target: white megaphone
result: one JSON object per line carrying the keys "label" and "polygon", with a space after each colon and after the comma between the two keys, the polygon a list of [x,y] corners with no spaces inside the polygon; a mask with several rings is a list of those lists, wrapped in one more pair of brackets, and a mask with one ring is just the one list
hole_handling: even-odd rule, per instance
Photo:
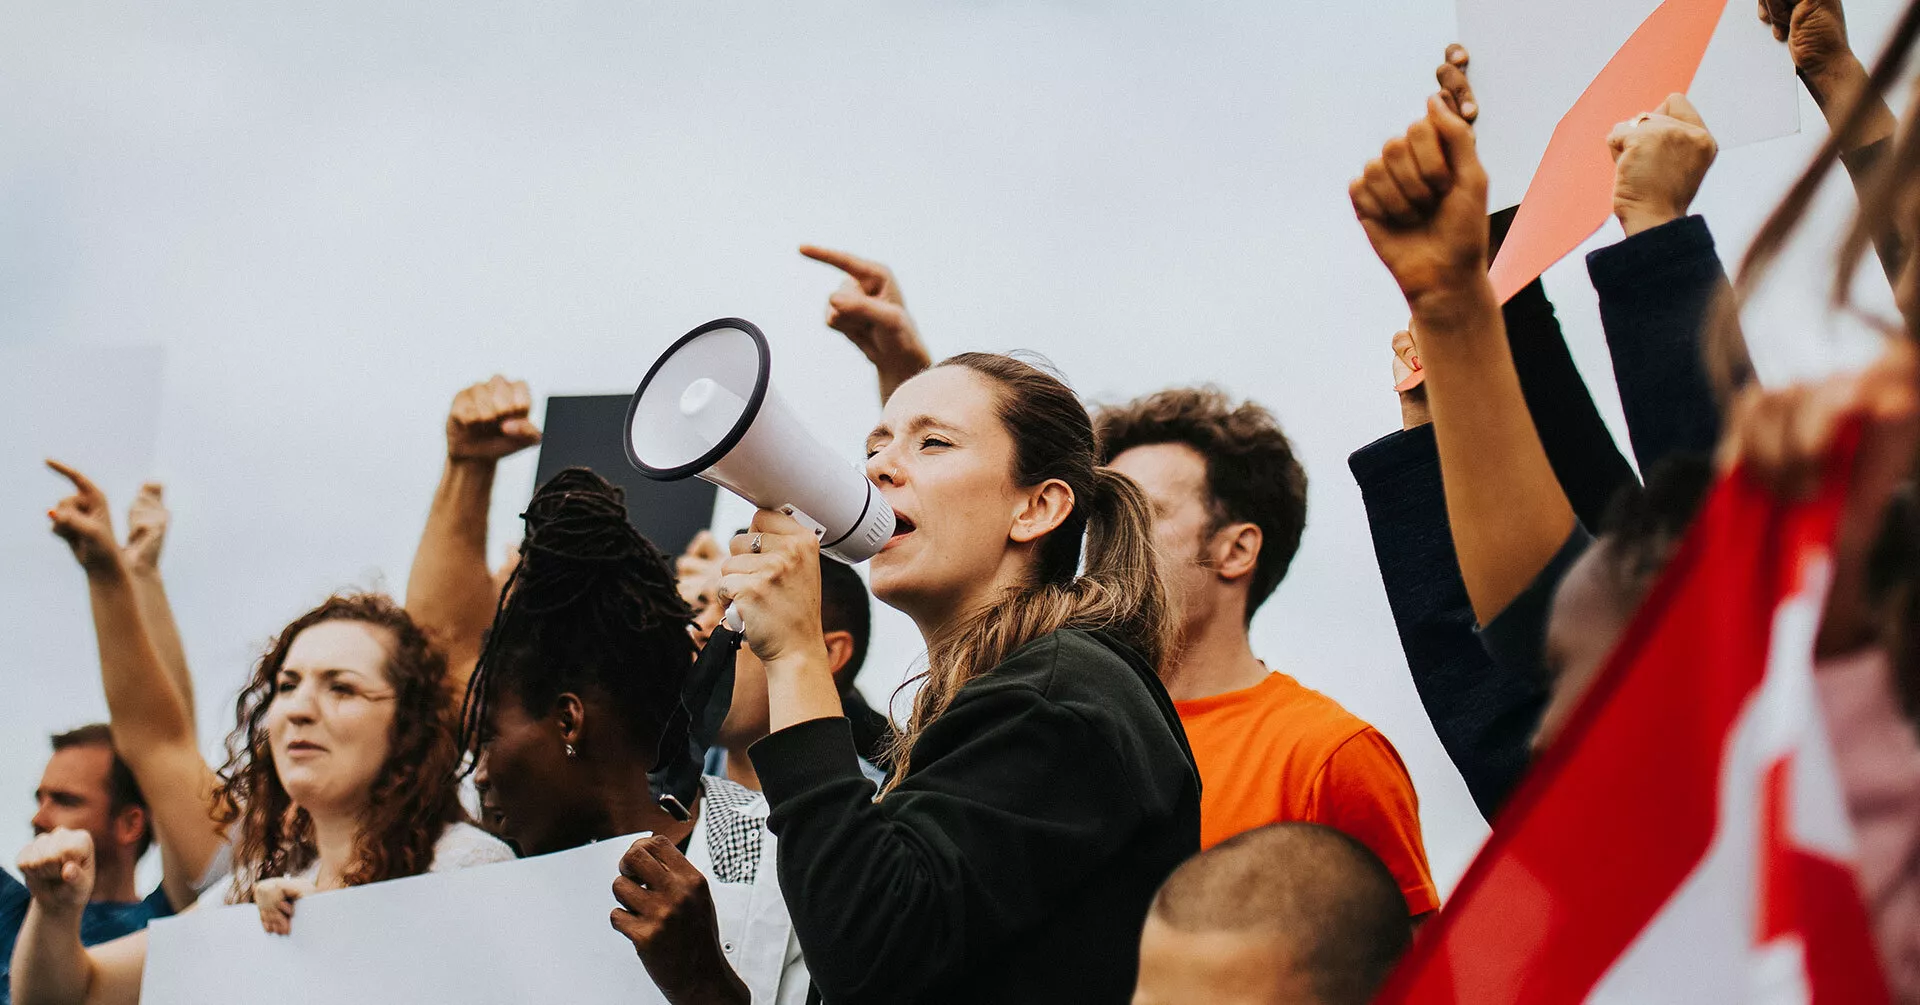
{"label": "white megaphone", "polygon": [[[768,340],[754,324],[738,318],[724,318],[703,324],[675,342],[653,365],[632,397],[627,414],[626,450],[629,461],[647,478],[668,482],[698,476],[736,494],[760,508],[783,510],[814,530],[825,554],[851,565],[869,559],[887,543],[895,528],[895,513],[862,471],[813,437],[772,385]],[[737,618],[729,612],[730,627],[738,628]]]}

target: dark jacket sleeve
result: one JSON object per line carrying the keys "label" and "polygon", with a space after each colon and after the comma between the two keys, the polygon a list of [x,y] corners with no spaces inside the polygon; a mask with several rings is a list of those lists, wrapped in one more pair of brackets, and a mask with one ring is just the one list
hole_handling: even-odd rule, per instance
{"label": "dark jacket sleeve", "polygon": [[1511,355],[1537,433],[1556,476],[1576,515],[1590,526],[1596,525],[1619,487],[1635,482],[1635,472],[1619,451],[1569,351],[1555,312],[1540,280],[1533,281],[1503,306]]}
{"label": "dark jacket sleeve", "polygon": [[1484,816],[1491,819],[1528,765],[1528,742],[1547,695],[1536,676],[1505,672],[1481,645],[1453,546],[1431,425],[1387,436],[1355,453],[1348,462],[1362,492],[1381,576],[1414,684],[1437,735]]}
{"label": "dark jacket sleeve", "polygon": [[[1675,453],[1711,453],[1720,435],[1720,413],[1706,366],[1704,335],[1716,298],[1732,292],[1704,219],[1695,215],[1656,227],[1589,254],[1587,264],[1596,292],[1630,439],[1642,472],[1650,470],[1662,459]],[[1580,515],[1587,527],[1601,526],[1597,516]]]}
{"label": "dark jacket sleeve", "polygon": [[1518,597],[1480,629],[1480,641],[1498,664],[1519,674],[1545,680],[1541,670],[1544,658],[1546,634],[1554,596],[1567,573],[1593,543],[1593,537],[1577,523],[1557,553]]}
{"label": "dark jacket sleeve", "polygon": [[846,718],[802,722],[761,739],[750,751],[770,805],[781,887],[813,979],[827,1001],[838,1003],[910,1001],[1005,933],[1031,929],[1129,840],[1144,816],[1135,784],[1143,772],[1124,768],[1112,745],[1083,715],[1028,686],[966,690],[921,736],[913,749],[911,773],[881,802],[858,770]]}

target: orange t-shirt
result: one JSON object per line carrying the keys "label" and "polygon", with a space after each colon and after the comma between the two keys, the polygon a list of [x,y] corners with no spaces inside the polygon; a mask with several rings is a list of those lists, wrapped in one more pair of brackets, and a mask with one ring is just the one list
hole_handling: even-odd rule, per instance
{"label": "orange t-shirt", "polygon": [[1364,844],[1379,857],[1398,880],[1412,915],[1436,910],[1440,902],[1429,871],[1420,828],[1417,796],[1402,761],[1384,736],[1329,697],[1305,687],[1286,674],[1275,672],[1251,688],[1175,703],[1202,779],[1201,848],[1208,848],[1239,833],[1275,822],[1310,822],[1336,828]]}

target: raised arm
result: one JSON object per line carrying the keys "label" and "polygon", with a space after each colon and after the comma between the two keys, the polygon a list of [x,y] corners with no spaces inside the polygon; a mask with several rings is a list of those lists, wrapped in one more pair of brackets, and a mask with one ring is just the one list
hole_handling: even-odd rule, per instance
{"label": "raised arm", "polygon": [[143,485],[129,509],[127,538],[121,554],[130,572],[142,618],[180,696],[190,726],[196,726],[196,708],[193,683],[180,635],[158,566],[171,516],[163,500],[163,485],[150,482]]}
{"label": "raised arm", "polygon": [[[1877,94],[1855,117],[1855,106],[1867,91],[1869,72],[1851,47],[1842,0],[1759,0],[1759,16],[1786,45],[1799,75],[1836,136],[1842,160],[1858,193],[1864,198],[1875,177],[1875,172],[1899,126],[1888,103]],[[1898,277],[1907,253],[1896,229],[1889,224],[1874,236],[1877,251],[1889,280]]]}
{"label": "raised arm", "polygon": [[194,887],[218,851],[223,840],[212,820],[215,778],[200,752],[192,718],[145,625],[134,580],[115,541],[105,494],[80,472],[52,460],[48,465],[71,481],[76,493],[60,501],[49,514],[55,533],[67,542],[87,576],[103,684],[116,751],[128,763],[147,800],[162,853],[163,885],[174,908],[183,909],[195,899]]}
{"label": "raised arm", "polygon": [[897,281],[887,266],[845,252],[803,244],[799,250],[805,256],[837,268],[848,276],[840,288],[830,295],[826,324],[845,335],[874,365],[878,373],[880,397],[883,404],[900,385],[932,364],[930,357],[907,310]]}
{"label": "raised arm", "polygon": [[497,376],[467,388],[455,395],[446,423],[447,459],[408,578],[405,607],[447,653],[450,685],[456,694],[462,693],[479,657],[483,637],[494,616],[500,591],[486,562],[489,508],[495,472],[500,459],[540,442],[540,431],[530,418],[532,401],[527,384]]}
{"label": "raised arm", "polygon": [[1690,206],[1717,154],[1717,143],[1685,95],[1674,94],[1654,110],[1616,127],[1608,141],[1616,163],[1612,206],[1627,238],[1588,256],[1587,265],[1593,281],[1632,444],[1643,472],[1675,453],[1710,453],[1719,437],[1722,415],[1706,355],[1711,350],[1729,388],[1747,382],[1753,370],[1737,320],[1729,312],[1724,321],[1733,326],[1716,339],[1707,337],[1722,299],[1732,292],[1704,219],[1687,216]]}
{"label": "raised arm", "polygon": [[15,1005],[138,1005],[147,934],[140,932],[91,949],[83,948],[81,932],[82,916],[93,887],[95,875],[94,847],[86,831],[58,829],[36,837],[19,856],[18,865],[32,898],[14,949],[9,976],[11,997]]}
{"label": "raised arm", "polygon": [[1442,94],[1429,99],[1427,116],[1393,141],[1350,187],[1350,198],[1371,242],[1408,300],[1423,366],[1456,554],[1476,618],[1485,623],[1519,595],[1565,543],[1577,523],[1530,418],[1508,345],[1500,308],[1488,279],[1487,178],[1475,152],[1473,132]]}

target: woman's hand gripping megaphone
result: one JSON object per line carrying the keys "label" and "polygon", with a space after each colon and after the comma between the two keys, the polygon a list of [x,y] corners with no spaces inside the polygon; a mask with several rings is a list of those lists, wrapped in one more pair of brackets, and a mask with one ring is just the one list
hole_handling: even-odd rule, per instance
{"label": "woman's hand gripping megaphone", "polygon": [[820,606],[820,543],[817,531],[796,514],[763,508],[757,512],[747,531],[734,537],[730,544],[731,555],[720,567],[719,596],[729,604],[728,625],[742,632],[757,657],[771,666],[776,661],[817,656],[824,666],[826,653]]}

